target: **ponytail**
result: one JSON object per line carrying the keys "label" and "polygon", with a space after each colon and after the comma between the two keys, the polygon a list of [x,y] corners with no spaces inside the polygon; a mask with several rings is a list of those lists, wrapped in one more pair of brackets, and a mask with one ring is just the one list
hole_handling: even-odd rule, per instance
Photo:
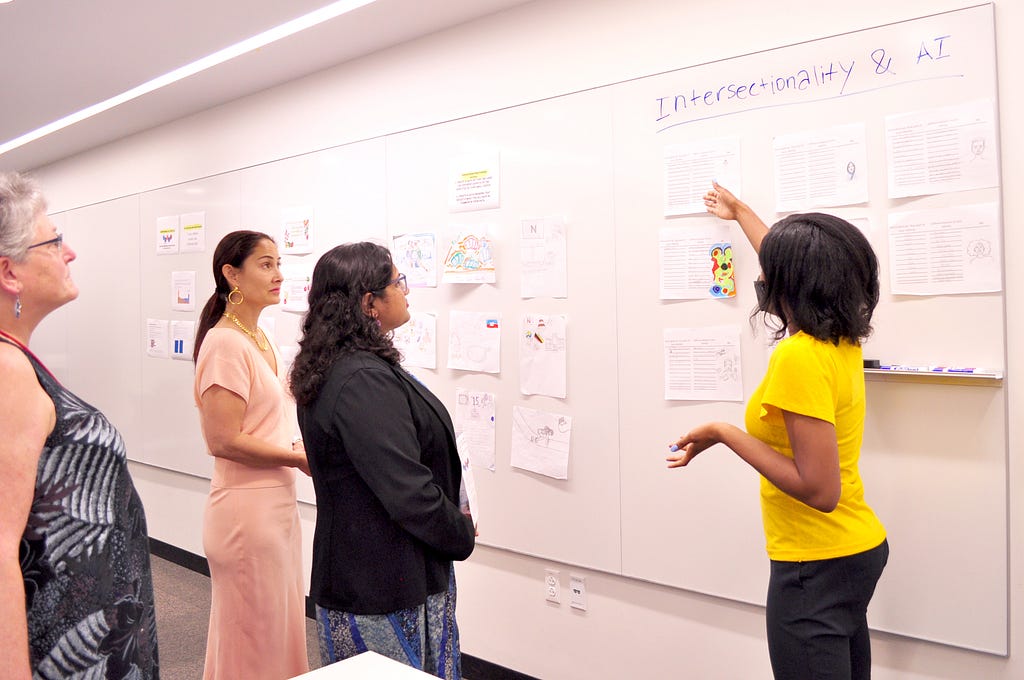
{"label": "ponytail", "polygon": [[201,345],[207,333],[219,320],[223,315],[226,308],[226,296],[219,291],[215,291],[206,303],[202,310],[195,338],[193,357],[194,364],[197,361]]}

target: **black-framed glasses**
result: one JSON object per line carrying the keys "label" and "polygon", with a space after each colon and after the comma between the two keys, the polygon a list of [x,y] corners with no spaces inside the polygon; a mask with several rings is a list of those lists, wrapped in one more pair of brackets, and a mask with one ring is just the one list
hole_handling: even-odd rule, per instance
{"label": "black-framed glasses", "polygon": [[397,285],[402,292],[407,295],[409,291],[406,274],[399,274],[395,279],[389,281],[387,285],[374,292],[381,292],[393,285]]}
{"label": "black-framed glasses", "polygon": [[33,244],[27,247],[26,251],[27,250],[55,244],[59,252],[62,252],[63,234],[58,234],[56,237],[48,240]]}

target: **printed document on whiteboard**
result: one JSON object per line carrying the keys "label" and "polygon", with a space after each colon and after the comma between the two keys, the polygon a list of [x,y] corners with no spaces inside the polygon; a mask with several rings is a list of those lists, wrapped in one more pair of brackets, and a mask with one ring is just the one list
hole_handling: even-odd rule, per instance
{"label": "printed document on whiteboard", "polygon": [[776,212],[804,211],[812,208],[841,206],[868,203],[866,127],[862,122],[817,130],[776,136],[773,141],[776,196]]}
{"label": "printed document on whiteboard", "polygon": [[993,99],[984,99],[959,105],[885,117],[888,165],[889,198],[907,197],[999,186],[999,160]]}
{"label": "printed document on whiteboard", "polygon": [[743,401],[740,358],[740,326],[720,326],[699,328],[664,328],[665,400]]}
{"label": "printed document on whiteboard", "polygon": [[991,292],[1001,291],[1002,258],[998,203],[988,203],[963,206],[895,213],[889,215],[889,264],[891,293],[898,295],[932,295]]}
{"label": "printed document on whiteboard", "polygon": [[691,226],[662,228],[659,233],[659,277],[660,299],[685,299],[730,298],[735,296],[736,291],[733,267],[733,250],[731,242],[729,225],[718,220],[714,221],[699,220]]}
{"label": "printed document on whiteboard", "polygon": [[665,197],[664,213],[665,217],[706,213],[706,208],[703,201],[704,194],[711,189],[713,179],[737,196],[741,196],[740,175],[740,137],[730,137],[718,139],[703,139],[699,141],[667,146],[664,151],[664,177]]}

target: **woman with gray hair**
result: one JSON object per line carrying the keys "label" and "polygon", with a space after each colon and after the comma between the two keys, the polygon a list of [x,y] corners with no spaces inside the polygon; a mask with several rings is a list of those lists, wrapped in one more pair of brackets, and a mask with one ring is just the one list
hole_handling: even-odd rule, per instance
{"label": "woman with gray hair", "polygon": [[0,596],[0,665],[7,678],[58,677],[159,678],[153,595],[145,517],[127,467],[124,441],[103,414],[64,388],[28,347],[33,331],[47,315],[79,296],[68,265],[77,257],[46,214],[46,202],[34,181],[16,173],[0,173],[0,375],[5,376],[0,396],[0,470]]}

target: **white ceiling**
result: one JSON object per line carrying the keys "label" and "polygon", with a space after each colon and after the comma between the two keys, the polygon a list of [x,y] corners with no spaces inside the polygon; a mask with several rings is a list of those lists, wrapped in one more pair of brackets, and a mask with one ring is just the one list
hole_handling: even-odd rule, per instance
{"label": "white ceiling", "polygon": [[[0,144],[278,25],[326,5],[328,0],[16,0],[0,8]],[[529,0],[378,0],[371,4],[98,115],[69,128],[0,155],[0,170],[29,170],[123,137],[379,50],[524,3]]]}

